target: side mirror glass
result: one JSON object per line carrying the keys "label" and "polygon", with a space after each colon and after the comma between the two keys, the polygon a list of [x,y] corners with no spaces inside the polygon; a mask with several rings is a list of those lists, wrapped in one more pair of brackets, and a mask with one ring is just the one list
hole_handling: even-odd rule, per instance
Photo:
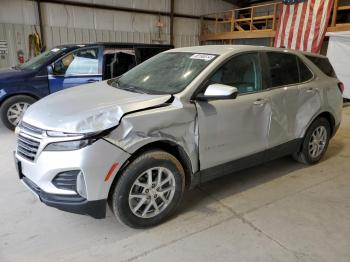
{"label": "side mirror glass", "polygon": [[50,65],[52,72],[53,75],[65,75],[66,71],[68,66],[65,66],[63,62],[61,61],[63,60],[60,60],[53,63]]}
{"label": "side mirror glass", "polygon": [[47,68],[49,75],[60,75],[61,73],[59,62],[55,62],[57,63],[53,63],[47,67]]}
{"label": "side mirror glass", "polygon": [[52,65],[48,65],[47,67],[47,71],[48,75],[52,75],[53,73],[53,66]]}
{"label": "side mirror glass", "polygon": [[211,100],[226,99],[234,99],[237,97],[238,93],[238,89],[235,87],[230,86],[221,84],[212,84],[210,85],[209,85],[204,93],[205,94],[199,94],[197,95],[197,99],[203,101]]}

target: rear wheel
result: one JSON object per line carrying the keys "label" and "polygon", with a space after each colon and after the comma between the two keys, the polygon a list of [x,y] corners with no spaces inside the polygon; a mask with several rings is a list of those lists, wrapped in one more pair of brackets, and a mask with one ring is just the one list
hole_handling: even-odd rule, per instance
{"label": "rear wheel", "polygon": [[113,192],[111,202],[112,209],[117,218],[123,223],[134,228],[147,228],[161,223],[173,213],[181,201],[184,190],[184,171],[182,166],[178,160],[172,155],[164,151],[150,151],[143,154],[134,160],[125,170],[122,174]]}
{"label": "rear wheel", "polygon": [[306,164],[314,164],[320,161],[323,156],[327,150],[330,138],[331,132],[329,121],[324,118],[320,117],[315,120],[311,125],[305,135],[302,146],[300,152],[293,154],[293,158],[299,162]]}
{"label": "rear wheel", "polygon": [[9,98],[3,102],[3,103],[0,110],[0,116],[2,121],[6,127],[12,130],[14,130],[22,118],[24,113],[30,105],[37,101],[33,98],[29,96],[23,95],[18,95]]}

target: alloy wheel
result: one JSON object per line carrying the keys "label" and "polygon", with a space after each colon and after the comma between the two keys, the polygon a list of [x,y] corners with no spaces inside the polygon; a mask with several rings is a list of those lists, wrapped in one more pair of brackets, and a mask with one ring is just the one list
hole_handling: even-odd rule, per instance
{"label": "alloy wheel", "polygon": [[318,126],[314,131],[311,136],[308,147],[309,149],[309,154],[312,158],[316,158],[320,156],[324,150],[325,147],[327,143],[327,131],[325,127],[323,126]]}
{"label": "alloy wheel", "polygon": [[133,214],[139,217],[144,218],[150,218],[154,217],[163,212],[166,208],[171,202],[173,198],[175,191],[175,178],[173,173],[168,169],[164,167],[154,167],[143,172],[134,182],[131,188],[129,195],[129,206]]}
{"label": "alloy wheel", "polygon": [[29,103],[23,102],[19,102],[12,105],[12,106],[8,108],[7,115],[8,120],[12,125],[17,126],[19,122],[22,118],[24,113],[30,105]]}

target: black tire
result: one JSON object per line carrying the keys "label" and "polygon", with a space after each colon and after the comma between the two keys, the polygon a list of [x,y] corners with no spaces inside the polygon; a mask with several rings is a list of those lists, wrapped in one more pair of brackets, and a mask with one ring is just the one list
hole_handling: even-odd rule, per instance
{"label": "black tire", "polygon": [[[325,153],[328,147],[331,135],[331,130],[329,121],[324,118],[320,117],[316,119],[315,119],[313,123],[312,123],[307,131],[302,143],[302,146],[300,152],[297,152],[293,154],[293,158],[297,161],[301,163],[310,165],[318,163],[321,160]],[[312,135],[318,127],[324,127],[326,131],[327,135],[326,141],[323,148],[321,153],[318,155],[314,157],[310,154],[309,145],[311,138],[312,140]]]}
{"label": "black tire", "polygon": [[[158,150],[152,150],[141,155],[130,163],[120,176],[119,180],[113,190],[110,201],[110,205],[114,214],[120,222],[133,228],[148,228],[160,224],[174,212],[180,203],[182,199],[185,187],[185,175],[184,170],[180,162],[172,155],[164,151]],[[175,187],[175,191],[173,191],[171,200],[167,205],[163,205],[164,209],[160,213],[148,218],[137,216],[131,209],[129,202],[129,195],[131,191],[135,186],[135,181],[139,179],[148,170],[159,167],[164,168],[173,174],[173,183]],[[145,211],[146,207],[150,202],[147,202],[138,208],[144,208],[140,211]],[[146,201],[150,201],[151,197],[149,195]],[[142,191],[142,195],[146,191]]]}
{"label": "black tire", "polygon": [[13,130],[15,129],[16,125],[13,124],[8,118],[7,114],[9,109],[14,105],[18,103],[26,103],[30,105],[34,103],[37,100],[27,95],[15,95],[17,96],[13,96],[4,101],[0,109],[0,116],[3,123],[8,129]]}

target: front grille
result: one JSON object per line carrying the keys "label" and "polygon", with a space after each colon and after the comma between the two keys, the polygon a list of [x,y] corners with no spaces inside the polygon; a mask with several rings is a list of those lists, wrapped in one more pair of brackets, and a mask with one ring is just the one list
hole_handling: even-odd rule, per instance
{"label": "front grille", "polygon": [[20,133],[17,137],[17,154],[28,160],[34,161],[40,145],[40,142],[22,135]]}
{"label": "front grille", "polygon": [[19,126],[22,132],[23,131],[27,133],[31,133],[33,134],[42,135],[44,131],[44,130],[33,126],[26,123],[22,121]]}

